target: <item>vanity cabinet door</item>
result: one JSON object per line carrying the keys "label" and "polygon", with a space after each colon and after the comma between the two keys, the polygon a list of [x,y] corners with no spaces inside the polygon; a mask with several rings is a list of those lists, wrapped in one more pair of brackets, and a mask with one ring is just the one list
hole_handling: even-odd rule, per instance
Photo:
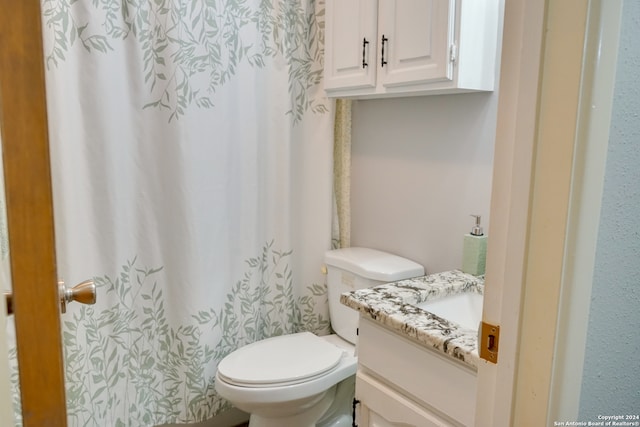
{"label": "vanity cabinet door", "polygon": [[[366,375],[370,378],[374,376],[377,382],[399,391],[413,402],[424,402],[424,408],[440,414],[454,425],[463,425],[470,426],[474,424],[476,400],[477,380],[476,374],[473,370],[454,360],[415,343],[361,315],[359,320],[358,353],[358,375]],[[360,387],[368,387],[366,383],[356,377],[356,396],[362,396]],[[376,406],[378,400],[371,400],[366,404],[384,417],[384,412]],[[384,399],[380,399],[381,404],[385,404]],[[364,401],[365,397],[358,397]]]}
{"label": "vanity cabinet door", "polygon": [[402,85],[453,80],[453,58],[449,54],[454,52],[455,0],[380,0],[379,7],[379,28],[378,28],[381,58],[380,62],[379,79],[382,86],[387,87]]}
{"label": "vanity cabinet door", "polygon": [[424,427],[452,427],[456,425],[446,420],[411,401],[384,384],[365,374],[358,372],[356,379],[356,398],[361,401],[360,415],[358,425],[370,427],[405,427],[409,426]]}
{"label": "vanity cabinet door", "polygon": [[377,60],[377,32],[378,2],[374,0],[328,0],[326,4],[325,39],[325,89],[329,90],[339,88],[375,88],[376,82]]}

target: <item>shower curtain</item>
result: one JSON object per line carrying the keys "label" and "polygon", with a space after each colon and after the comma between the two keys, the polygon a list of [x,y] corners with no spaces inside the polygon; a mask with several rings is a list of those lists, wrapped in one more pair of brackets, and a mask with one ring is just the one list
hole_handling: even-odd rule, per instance
{"label": "shower curtain", "polygon": [[151,426],[166,423],[186,423],[206,420],[229,405],[215,394],[214,377],[219,360],[236,348],[265,337],[306,330],[325,335],[330,330],[325,281],[321,271],[324,252],[331,246],[333,106],[322,93],[324,1],[306,0],[42,0],[42,9],[59,278],[69,285],[94,277],[99,298],[95,306],[70,305],[62,318],[69,422],[71,426]]}

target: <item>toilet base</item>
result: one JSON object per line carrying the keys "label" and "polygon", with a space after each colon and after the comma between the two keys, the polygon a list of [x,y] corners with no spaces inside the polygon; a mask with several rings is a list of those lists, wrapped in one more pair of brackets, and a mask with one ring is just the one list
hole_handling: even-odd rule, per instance
{"label": "toilet base", "polygon": [[285,426],[308,427],[352,427],[352,421],[351,409],[355,388],[355,376],[351,376],[328,390],[312,404],[297,413],[284,417],[270,417],[253,413],[250,415],[249,427],[281,427]]}
{"label": "toilet base", "polygon": [[309,427],[315,427],[318,422],[331,406],[335,397],[336,385],[325,392],[314,404],[300,412],[284,417],[278,417],[274,418],[254,413],[250,414],[249,427],[281,427],[286,426]]}
{"label": "toilet base", "polygon": [[355,392],[355,375],[354,375],[338,383],[333,404],[316,425],[316,427],[353,427],[353,403]]}

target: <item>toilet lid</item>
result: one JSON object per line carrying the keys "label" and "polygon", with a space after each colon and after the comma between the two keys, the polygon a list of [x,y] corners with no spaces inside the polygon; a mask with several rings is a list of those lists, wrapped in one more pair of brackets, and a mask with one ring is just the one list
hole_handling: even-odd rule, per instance
{"label": "toilet lid", "polygon": [[246,385],[258,387],[262,386],[285,383],[297,383],[321,375],[337,366],[343,354],[343,350],[309,332],[281,336],[263,340],[250,344],[235,351],[224,358],[218,366],[218,373],[225,381],[240,385]]}

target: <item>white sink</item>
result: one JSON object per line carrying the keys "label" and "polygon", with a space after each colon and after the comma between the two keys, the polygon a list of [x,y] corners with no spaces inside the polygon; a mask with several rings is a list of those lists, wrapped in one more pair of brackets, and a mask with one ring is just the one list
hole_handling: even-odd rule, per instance
{"label": "white sink", "polygon": [[434,314],[442,318],[456,323],[466,329],[477,330],[482,317],[483,295],[473,292],[456,294],[416,304],[417,307]]}

